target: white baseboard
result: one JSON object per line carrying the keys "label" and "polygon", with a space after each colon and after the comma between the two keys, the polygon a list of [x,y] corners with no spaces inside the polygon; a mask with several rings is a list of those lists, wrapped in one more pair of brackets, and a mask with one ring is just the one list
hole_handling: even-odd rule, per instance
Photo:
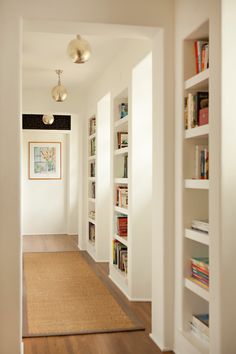
{"label": "white baseboard", "polygon": [[21,354],[24,354],[24,343],[22,341],[21,346]]}
{"label": "white baseboard", "polygon": [[168,347],[163,346],[163,344],[159,344],[161,343],[154,337],[152,333],[149,334],[149,335],[152,340],[158,347],[162,352],[172,351],[172,349],[170,348],[166,348]]}

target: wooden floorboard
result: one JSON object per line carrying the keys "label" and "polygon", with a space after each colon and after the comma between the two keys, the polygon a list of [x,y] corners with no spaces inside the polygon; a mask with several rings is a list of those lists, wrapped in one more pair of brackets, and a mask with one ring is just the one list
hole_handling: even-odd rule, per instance
{"label": "wooden floorboard", "polygon": [[[132,311],[139,320],[145,326],[145,331],[129,332],[94,334],[70,336],[64,336],[29,338],[24,339],[24,354],[160,354],[161,352],[157,346],[152,341],[149,336],[151,329],[151,304],[148,302],[130,302],[113,283],[108,276],[108,263],[95,263],[92,259],[86,252],[82,252],[84,256],[99,277],[102,279],[118,302],[122,304],[128,312]],[[50,252],[73,251],[78,251],[77,245],[78,241],[76,236],[60,235],[36,235],[28,236],[23,236],[23,252]],[[170,354],[173,352],[166,352],[166,354]]]}

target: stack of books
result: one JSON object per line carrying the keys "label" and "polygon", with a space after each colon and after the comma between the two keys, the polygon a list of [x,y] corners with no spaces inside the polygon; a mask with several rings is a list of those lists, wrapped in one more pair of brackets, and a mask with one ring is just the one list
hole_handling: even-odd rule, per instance
{"label": "stack of books", "polygon": [[209,157],[208,146],[206,145],[195,145],[195,165],[194,178],[197,179],[209,179]]}
{"label": "stack of books", "polygon": [[94,137],[92,140],[91,138],[90,147],[90,155],[92,156],[96,155],[96,140]]}
{"label": "stack of books", "polygon": [[[208,111],[209,101],[208,97],[209,95],[207,91],[199,91],[195,93],[188,93],[188,95],[185,99],[184,113],[185,121],[185,129],[189,129],[197,127],[208,123],[208,117],[207,113]],[[204,114],[204,119],[203,116],[203,112]]]}
{"label": "stack of books", "polygon": [[195,56],[196,68],[196,72],[197,74],[203,71],[209,67],[209,44],[208,40],[198,40],[194,42],[195,50]]}
{"label": "stack of books", "polygon": [[191,275],[194,280],[202,286],[202,285],[207,288],[209,287],[209,258],[207,257],[201,257],[197,258],[195,257],[191,259]]}
{"label": "stack of books", "polygon": [[116,189],[116,206],[118,206],[122,208],[128,208],[128,186],[126,185],[118,185]]}
{"label": "stack of books", "polygon": [[113,264],[117,266],[120,270],[126,273],[127,273],[127,266],[128,254],[127,247],[116,240],[113,240]]}
{"label": "stack of books", "polygon": [[120,236],[121,237],[127,237],[128,233],[128,217],[125,215],[121,214],[117,214],[116,219],[116,234]]}
{"label": "stack of books", "polygon": [[96,131],[96,117],[94,116],[90,118],[89,123],[89,134],[91,135],[95,133]]}
{"label": "stack of books", "polygon": [[208,343],[209,343],[209,314],[197,314],[199,315],[194,315],[192,316],[192,320],[190,324],[191,332],[199,339]]}
{"label": "stack of books", "polygon": [[192,229],[203,232],[208,233],[209,233],[209,224],[208,220],[204,221],[198,220],[192,220],[191,227]]}

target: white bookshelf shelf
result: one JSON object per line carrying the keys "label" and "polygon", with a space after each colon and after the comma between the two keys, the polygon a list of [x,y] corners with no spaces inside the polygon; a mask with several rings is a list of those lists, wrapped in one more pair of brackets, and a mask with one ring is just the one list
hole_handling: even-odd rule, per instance
{"label": "white bookshelf shelf", "polygon": [[114,127],[116,128],[121,127],[123,125],[128,124],[129,117],[128,115],[123,118],[116,121],[115,120]]}
{"label": "white bookshelf shelf", "polygon": [[96,202],[96,199],[94,198],[88,198],[88,201],[94,203]]}
{"label": "white bookshelf shelf", "polygon": [[96,155],[91,155],[93,156],[89,156],[88,159],[90,161],[96,160]]}
{"label": "white bookshelf shelf", "polygon": [[185,130],[185,139],[188,139],[202,137],[208,137],[209,133],[209,124],[205,124],[207,125],[204,125],[190,129]]}
{"label": "white bookshelf shelf", "polygon": [[209,234],[203,232],[190,229],[185,229],[185,237],[192,240],[206,245],[209,246]]}
{"label": "white bookshelf shelf", "polygon": [[184,182],[184,186],[185,188],[194,189],[201,189],[208,190],[209,188],[209,180],[193,179],[186,179]]}
{"label": "white bookshelf shelf", "polygon": [[96,225],[96,223],[95,219],[89,218],[88,217],[88,222],[92,223],[92,224]]}
{"label": "white bookshelf shelf", "polygon": [[185,81],[185,90],[207,90],[208,88],[209,73],[210,74],[209,68],[201,72],[196,75]]}
{"label": "white bookshelf shelf", "polygon": [[209,302],[209,291],[202,286],[196,283],[193,279],[189,278],[185,278],[184,283],[186,288],[188,289],[205,300]]}
{"label": "white bookshelf shelf", "polygon": [[96,181],[96,177],[88,177],[88,180],[94,182]]}
{"label": "white bookshelf shelf", "polygon": [[88,137],[89,141],[90,140],[94,139],[96,137],[96,133],[93,134]]}
{"label": "white bookshelf shelf", "polygon": [[188,341],[193,347],[198,349],[199,353],[204,354],[209,354],[209,343],[205,342],[200,339],[195,335],[189,330],[190,331],[182,331],[181,333]]}
{"label": "white bookshelf shelf", "polygon": [[116,234],[115,233],[114,239],[118,241],[124,245],[128,247],[128,242],[127,237],[122,237]]}
{"label": "white bookshelf shelf", "polygon": [[118,206],[114,206],[114,210],[117,212],[121,213],[125,215],[128,215],[128,209],[119,207]]}
{"label": "white bookshelf shelf", "polygon": [[128,184],[128,178],[115,178],[114,181],[115,184]]}
{"label": "white bookshelf shelf", "polygon": [[117,149],[114,151],[114,155],[117,155],[128,154],[128,147],[126,147],[124,148]]}

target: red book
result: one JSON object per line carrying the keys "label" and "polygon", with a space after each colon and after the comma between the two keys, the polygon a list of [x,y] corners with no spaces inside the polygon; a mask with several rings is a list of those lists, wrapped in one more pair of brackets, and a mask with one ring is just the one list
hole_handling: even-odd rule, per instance
{"label": "red book", "polygon": [[206,107],[199,110],[199,126],[201,126],[207,124],[208,124],[209,120],[209,111],[208,107]]}
{"label": "red book", "polygon": [[198,75],[199,71],[199,62],[198,47],[198,41],[196,41],[194,42],[195,54],[196,69],[196,72]]}

